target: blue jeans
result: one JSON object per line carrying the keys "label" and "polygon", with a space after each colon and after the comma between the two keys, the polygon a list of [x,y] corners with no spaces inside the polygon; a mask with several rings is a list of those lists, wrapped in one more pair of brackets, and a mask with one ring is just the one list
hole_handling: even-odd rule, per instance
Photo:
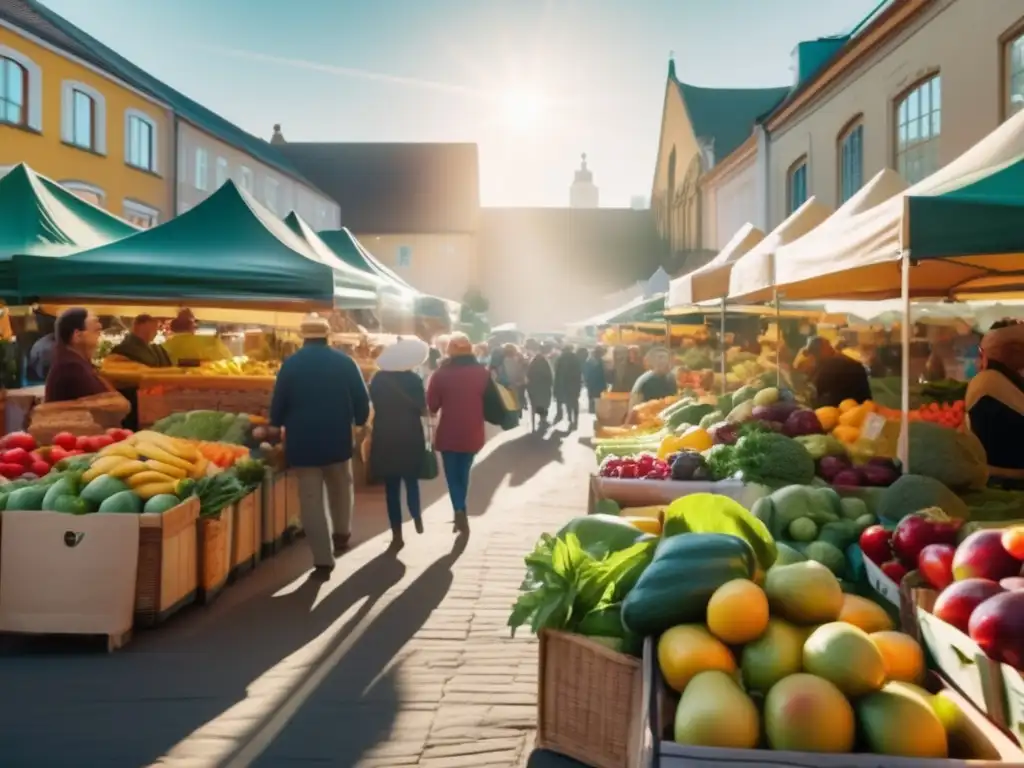
{"label": "blue jeans", "polygon": [[465,512],[467,508],[467,499],[469,488],[470,474],[475,454],[462,452],[442,451],[441,456],[445,477],[454,512]]}
{"label": "blue jeans", "polygon": [[405,478],[399,477],[388,477],[384,479],[387,511],[389,521],[391,528],[399,528],[402,524],[401,489],[403,482],[406,487],[406,498],[410,515],[413,520],[420,519],[421,510],[420,491],[418,478],[414,476]]}

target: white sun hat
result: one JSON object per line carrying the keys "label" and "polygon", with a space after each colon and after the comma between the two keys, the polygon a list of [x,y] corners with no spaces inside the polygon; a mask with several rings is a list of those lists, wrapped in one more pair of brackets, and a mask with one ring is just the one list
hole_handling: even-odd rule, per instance
{"label": "white sun hat", "polygon": [[411,371],[423,365],[429,357],[429,346],[419,338],[413,337],[399,338],[395,343],[386,347],[376,359],[377,367],[383,371]]}

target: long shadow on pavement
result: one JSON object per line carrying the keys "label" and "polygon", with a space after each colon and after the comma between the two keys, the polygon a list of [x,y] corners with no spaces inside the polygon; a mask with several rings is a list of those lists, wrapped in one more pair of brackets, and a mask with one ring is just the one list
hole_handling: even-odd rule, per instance
{"label": "long shadow on pavement", "polygon": [[[253,763],[257,768],[309,761],[341,766],[354,766],[363,755],[389,738],[405,692],[399,688],[400,665],[394,665],[404,647],[443,601],[453,582],[452,568],[464,551],[468,540],[458,536],[450,552],[430,565],[396,597],[366,628],[270,747]],[[402,740],[403,734],[396,734],[396,740]]]}
{"label": "long shadow on pavement", "polygon": [[473,467],[468,502],[470,516],[486,514],[494,495],[506,477],[511,487],[522,486],[548,465],[555,463],[563,463],[563,441],[567,432],[553,431],[546,435],[536,434],[527,432],[498,446]]}
{"label": "long shadow on pavement", "polygon": [[[306,570],[304,553],[285,553],[294,556],[273,559],[277,587],[222,612],[201,617],[206,621],[180,623],[144,636],[146,640],[110,656],[67,654],[68,648],[38,640],[14,651],[18,655],[0,654],[0,689],[9,692],[0,703],[0,752],[4,768],[20,766],[138,766],[150,764],[190,734],[247,697],[247,689],[258,678],[325,631],[356,605],[360,606],[336,633],[324,654],[343,641],[389,589],[403,578],[406,566],[389,551],[375,557],[339,583],[321,584],[304,579],[294,590],[278,595]],[[312,664],[313,658],[288,660],[286,664]]]}

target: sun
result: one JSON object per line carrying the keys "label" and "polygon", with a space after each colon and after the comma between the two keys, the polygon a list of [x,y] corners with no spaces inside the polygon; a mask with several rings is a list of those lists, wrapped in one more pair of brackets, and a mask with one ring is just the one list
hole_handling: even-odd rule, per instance
{"label": "sun", "polygon": [[525,88],[513,88],[501,93],[500,104],[503,124],[516,132],[527,133],[535,129],[541,121],[545,107],[545,99],[539,91]]}

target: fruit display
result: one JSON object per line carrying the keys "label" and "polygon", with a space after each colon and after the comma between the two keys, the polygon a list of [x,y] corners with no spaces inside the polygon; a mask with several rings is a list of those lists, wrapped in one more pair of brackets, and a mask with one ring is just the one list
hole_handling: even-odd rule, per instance
{"label": "fruit display", "polygon": [[[204,362],[194,367],[170,367],[158,369],[161,376],[241,376],[274,377],[280,364],[273,362],[253,360],[243,355],[227,360]],[[122,358],[105,357],[101,362],[100,371],[104,376],[114,379],[141,379],[153,373],[154,368]]]}
{"label": "fruit display", "polygon": [[54,436],[52,445],[40,446],[32,435],[26,432],[12,432],[0,438],[0,477],[9,480],[23,479],[30,480],[46,476],[55,467],[60,466],[65,459],[94,453],[106,447],[122,441],[131,435],[131,431],[119,428],[110,428],[104,434],[76,436],[68,432],[60,432]]}
{"label": "fruit display", "polygon": [[172,437],[193,440],[244,445],[249,439],[253,428],[264,423],[263,419],[245,414],[226,413],[210,410],[197,410],[181,413],[175,413],[158,421],[152,426],[152,430]]}

